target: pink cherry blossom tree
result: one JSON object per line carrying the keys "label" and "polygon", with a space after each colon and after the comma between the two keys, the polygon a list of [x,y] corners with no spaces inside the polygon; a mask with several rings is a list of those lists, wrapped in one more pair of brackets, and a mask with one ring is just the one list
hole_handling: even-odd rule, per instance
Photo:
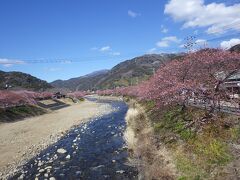
{"label": "pink cherry blossom tree", "polygon": [[49,92],[44,92],[40,93],[36,92],[23,90],[19,91],[13,91],[5,90],[1,90],[0,93],[0,107],[3,108],[18,106],[25,105],[35,105],[37,100],[47,99],[51,98],[53,94]]}
{"label": "pink cherry blossom tree", "polygon": [[87,93],[83,91],[75,91],[77,92],[68,93],[67,96],[71,98],[77,98],[78,99],[84,97]]}
{"label": "pink cherry blossom tree", "polygon": [[[174,104],[179,104],[184,107],[191,99],[197,99],[203,101],[208,102],[211,113],[218,106],[220,101],[229,101],[228,91],[223,86],[226,80],[240,69],[240,54],[218,49],[203,49],[196,52],[190,52],[183,57],[169,62],[160,67],[160,69],[147,81],[139,85],[111,90],[98,91],[99,94],[112,95],[125,95],[138,97],[139,99],[150,100],[154,100],[157,104],[158,107]],[[219,76],[224,73],[223,77]]]}
{"label": "pink cherry blossom tree", "polygon": [[[222,88],[222,84],[227,80],[227,78],[240,69],[240,54],[216,49],[204,49],[197,52],[190,53],[181,59],[169,62],[168,64],[160,68],[154,76],[149,80],[149,84],[147,90],[145,90],[144,98],[149,99],[156,100],[159,106],[167,104],[176,103],[184,105],[189,98],[197,97],[199,99],[208,99],[210,103],[211,107],[211,111],[213,111],[220,99],[227,99],[227,90]],[[224,78],[219,78],[219,73],[224,73]]]}

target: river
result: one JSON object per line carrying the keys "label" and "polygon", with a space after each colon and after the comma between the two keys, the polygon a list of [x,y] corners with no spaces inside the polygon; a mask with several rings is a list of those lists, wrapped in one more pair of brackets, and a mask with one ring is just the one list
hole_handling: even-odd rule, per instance
{"label": "river", "polygon": [[48,179],[52,180],[57,179],[85,179],[83,180],[90,179],[96,180],[107,179],[137,179],[137,169],[128,164],[128,151],[123,136],[124,131],[126,127],[125,119],[125,115],[129,107],[122,101],[104,100],[99,100],[92,98],[88,98],[88,100],[95,101],[99,103],[109,103],[115,111],[103,116],[99,118],[92,119],[86,123],[80,125],[73,128],[57,142],[44,150],[37,156],[33,158],[22,167],[23,170],[9,179]]}

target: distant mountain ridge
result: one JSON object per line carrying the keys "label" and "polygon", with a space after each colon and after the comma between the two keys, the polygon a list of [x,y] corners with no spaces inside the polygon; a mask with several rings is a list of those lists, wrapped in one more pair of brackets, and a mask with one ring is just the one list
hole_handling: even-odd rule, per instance
{"label": "distant mountain ridge", "polygon": [[80,77],[74,78],[67,80],[56,80],[50,84],[56,88],[67,88],[72,91],[79,90],[91,90],[104,89],[134,85],[146,80],[163,64],[169,61],[183,55],[181,54],[149,54],[145,55],[121,62],[110,70],[104,70],[91,73],[91,74]]}
{"label": "distant mountain ridge", "polygon": [[95,71],[89,74],[82,76],[85,77],[92,77],[97,76],[103,74],[105,74],[109,72],[109,70],[105,69],[107,70],[103,70]]}
{"label": "distant mountain ridge", "polygon": [[52,85],[43,80],[37,78],[29,74],[18,72],[12,71],[14,72],[8,72],[0,71],[0,90],[6,88],[6,86],[10,86],[9,90],[10,89],[15,90],[20,90],[24,89],[25,90],[42,91],[53,88],[52,87]]}
{"label": "distant mountain ridge", "polygon": [[85,90],[94,89],[96,83],[101,79],[107,74],[108,74],[109,70],[100,70],[102,71],[98,71],[88,74],[87,75],[75,78],[72,78],[68,80],[57,80],[52,82],[51,85],[56,88],[63,88],[68,89],[72,91]]}

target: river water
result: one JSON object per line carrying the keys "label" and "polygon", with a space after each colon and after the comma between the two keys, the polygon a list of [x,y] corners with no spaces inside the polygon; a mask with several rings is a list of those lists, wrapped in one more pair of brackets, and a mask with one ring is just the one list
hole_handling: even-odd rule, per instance
{"label": "river water", "polygon": [[[123,135],[126,125],[124,118],[128,108],[124,102],[118,101],[100,100],[99,103],[109,103],[116,111],[98,118],[93,119],[72,129],[63,137],[57,142],[41,152],[40,154],[32,159],[23,166],[23,170],[9,179],[48,179],[52,180],[57,179],[85,179],[83,180],[91,179],[95,180],[108,179],[137,179],[137,170],[128,164],[128,154]],[[97,101],[95,98],[88,98],[88,100]]]}

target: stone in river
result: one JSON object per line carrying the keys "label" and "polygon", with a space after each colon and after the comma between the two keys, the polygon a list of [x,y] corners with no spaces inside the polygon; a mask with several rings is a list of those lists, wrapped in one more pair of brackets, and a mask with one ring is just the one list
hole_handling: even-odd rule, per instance
{"label": "stone in river", "polygon": [[45,171],[44,169],[41,169],[37,172],[41,173]]}
{"label": "stone in river", "polygon": [[50,177],[49,180],[57,180],[53,177]]}
{"label": "stone in river", "polygon": [[58,155],[56,153],[53,158],[55,161],[58,157]]}
{"label": "stone in river", "polygon": [[66,159],[70,159],[71,157],[72,156],[68,155],[67,154]]}
{"label": "stone in river", "polygon": [[80,175],[81,173],[81,171],[76,171],[76,175]]}
{"label": "stone in river", "polygon": [[99,168],[103,168],[104,166],[105,165],[100,165],[98,166],[90,168],[93,170],[98,170]]}
{"label": "stone in river", "polygon": [[58,153],[63,154],[67,152],[65,149],[61,148],[57,150]]}
{"label": "stone in river", "polygon": [[39,161],[38,164],[38,166],[42,166],[43,164],[43,162]]}
{"label": "stone in river", "polygon": [[118,173],[122,174],[126,171],[122,170],[117,171],[115,172]]}
{"label": "stone in river", "polygon": [[44,168],[46,169],[52,169],[52,166],[48,166],[46,167]]}
{"label": "stone in river", "polygon": [[18,178],[20,179],[24,179],[24,174],[20,174],[22,175]]}

